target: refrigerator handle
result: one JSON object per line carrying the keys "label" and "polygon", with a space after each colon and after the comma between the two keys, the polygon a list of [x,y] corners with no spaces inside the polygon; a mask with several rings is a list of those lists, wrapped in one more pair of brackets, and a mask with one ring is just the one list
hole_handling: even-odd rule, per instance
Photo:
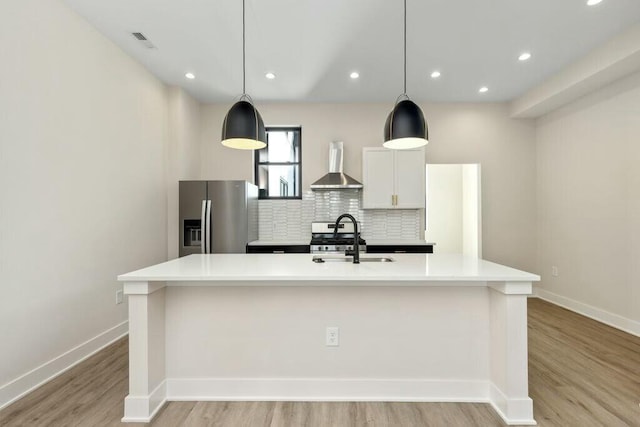
{"label": "refrigerator handle", "polygon": [[206,253],[205,240],[203,237],[207,235],[207,231],[205,223],[206,213],[206,200],[202,200],[201,215],[201,225],[200,223],[201,231],[201,253]]}
{"label": "refrigerator handle", "polygon": [[211,242],[211,219],[212,213],[211,204],[211,200],[207,200],[206,203],[206,252],[204,253],[212,253]]}

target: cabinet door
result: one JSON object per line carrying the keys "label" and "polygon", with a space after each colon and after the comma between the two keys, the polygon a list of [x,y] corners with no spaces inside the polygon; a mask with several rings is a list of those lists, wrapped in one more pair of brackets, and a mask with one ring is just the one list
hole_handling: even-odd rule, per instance
{"label": "cabinet door", "polygon": [[386,209],[393,208],[392,199],[394,192],[394,152],[385,148],[369,147],[363,148],[363,186],[362,207],[365,209]]}
{"label": "cabinet door", "polygon": [[426,166],[424,150],[419,149],[415,150],[395,150],[395,194],[397,195],[395,208],[406,209],[425,208],[425,200],[426,196],[425,189],[425,170]]}

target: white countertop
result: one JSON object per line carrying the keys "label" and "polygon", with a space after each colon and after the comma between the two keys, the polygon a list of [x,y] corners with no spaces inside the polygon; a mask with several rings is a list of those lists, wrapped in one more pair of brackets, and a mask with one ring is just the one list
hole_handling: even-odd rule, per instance
{"label": "white countertop", "polygon": [[[401,282],[436,281],[465,282],[508,281],[527,282],[540,281],[540,276],[487,261],[458,254],[389,254],[395,262],[365,262],[358,264],[347,262],[337,262],[315,263],[311,261],[314,254],[284,254],[276,256],[269,254],[196,254],[176,259],[118,276],[118,281],[129,282],[174,281],[234,281],[257,282],[308,281]],[[383,254],[362,254],[361,258],[386,256]]]}

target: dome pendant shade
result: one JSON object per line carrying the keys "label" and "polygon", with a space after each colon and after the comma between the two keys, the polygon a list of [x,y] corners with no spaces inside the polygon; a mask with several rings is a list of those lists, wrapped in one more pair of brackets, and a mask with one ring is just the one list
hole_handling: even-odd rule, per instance
{"label": "dome pendant shade", "polygon": [[384,130],[384,141],[383,146],[392,149],[408,149],[421,147],[427,145],[428,141],[428,131],[426,122],[422,111],[419,106],[410,100],[406,99],[397,103],[387,118]]}
{"label": "dome pendant shade", "polygon": [[251,97],[246,94],[246,68],[245,63],[246,57],[245,52],[246,48],[245,35],[245,0],[242,0],[242,94],[239,101],[234,104],[230,109],[224,119],[222,129],[222,139],[221,144],[229,148],[249,150],[257,150],[266,147],[267,139],[263,120],[259,113],[252,103]]}
{"label": "dome pendant shade", "polygon": [[266,134],[263,120],[258,111],[250,102],[244,100],[240,100],[231,107],[224,119],[222,129],[222,144],[227,147],[238,149],[254,150],[266,147]]}

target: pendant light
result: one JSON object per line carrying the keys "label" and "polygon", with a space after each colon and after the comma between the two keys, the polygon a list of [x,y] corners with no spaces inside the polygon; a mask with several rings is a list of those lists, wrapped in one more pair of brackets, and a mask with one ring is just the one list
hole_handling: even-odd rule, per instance
{"label": "pendant light", "polygon": [[406,72],[407,54],[406,27],[407,15],[406,0],[404,0],[404,92],[397,99],[393,109],[386,120],[384,131],[384,141],[383,146],[392,149],[404,149],[415,148],[427,145],[428,141],[428,131],[426,122],[422,111],[419,106],[410,100],[407,94],[407,70]]}
{"label": "pendant light", "polygon": [[246,94],[245,37],[245,0],[242,1],[242,32],[243,54],[243,92],[239,100],[230,109],[224,119],[222,129],[222,145],[235,149],[254,150],[260,149],[266,147],[266,134],[263,120],[257,109],[256,109],[250,96]]}

